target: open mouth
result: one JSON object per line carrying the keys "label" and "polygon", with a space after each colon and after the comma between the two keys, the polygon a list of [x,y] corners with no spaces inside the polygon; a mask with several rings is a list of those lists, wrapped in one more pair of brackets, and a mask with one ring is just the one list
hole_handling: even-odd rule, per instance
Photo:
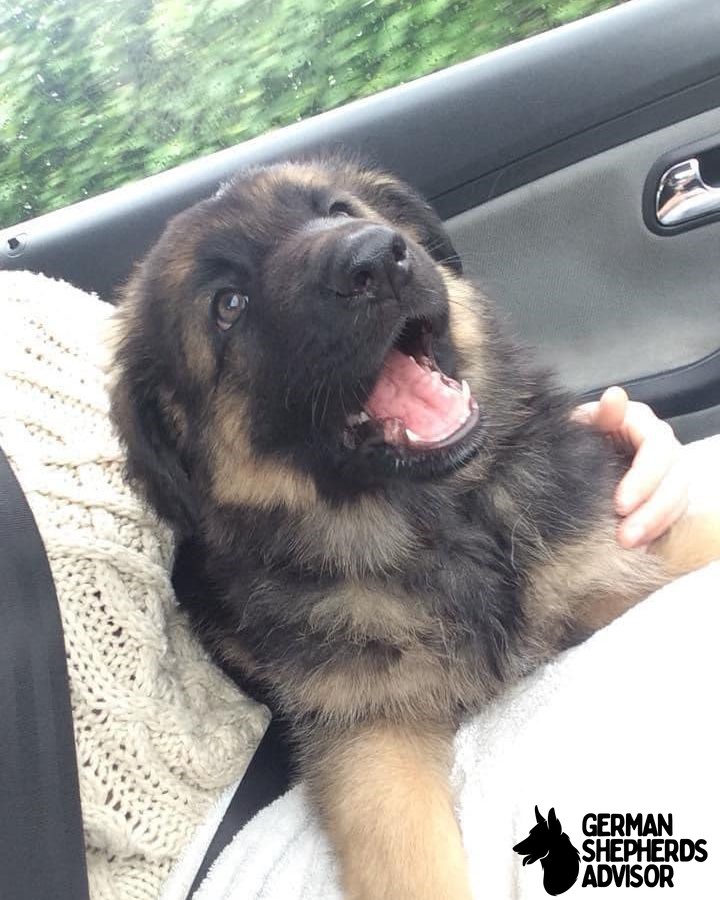
{"label": "open mouth", "polygon": [[478,406],[466,381],[458,382],[440,369],[433,356],[431,323],[424,319],[409,319],[387,354],[377,381],[361,412],[348,418],[344,439],[346,446],[354,449],[365,444],[382,442],[394,448],[415,451],[441,450],[452,446],[465,437],[479,420]]}

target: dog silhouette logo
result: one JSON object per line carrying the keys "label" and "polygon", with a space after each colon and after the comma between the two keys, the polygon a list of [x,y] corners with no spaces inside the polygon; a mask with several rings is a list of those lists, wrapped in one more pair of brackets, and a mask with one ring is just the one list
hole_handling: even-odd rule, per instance
{"label": "dog silhouette logo", "polygon": [[577,880],[580,866],[579,852],[572,844],[567,834],[563,833],[561,824],[555,813],[554,807],[550,809],[547,819],[542,818],[537,806],[535,806],[536,823],[532,828],[528,837],[513,847],[514,851],[524,857],[523,866],[540,860],[543,871],[543,887],[549,895],[556,896],[566,892]]}

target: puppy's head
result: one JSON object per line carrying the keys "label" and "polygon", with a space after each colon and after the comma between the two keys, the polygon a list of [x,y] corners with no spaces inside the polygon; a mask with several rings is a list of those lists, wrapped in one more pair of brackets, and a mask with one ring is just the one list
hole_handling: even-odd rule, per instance
{"label": "puppy's head", "polygon": [[554,808],[550,810],[549,816],[547,820],[542,817],[537,806],[535,808],[536,822],[525,839],[513,847],[513,851],[524,857],[523,865],[530,864],[547,855],[551,844],[551,835],[556,834],[559,838],[561,831],[560,824],[555,815]]}
{"label": "puppy's head", "polygon": [[319,494],[347,497],[398,479],[440,477],[472,457],[479,443],[478,406],[458,372],[459,356],[471,349],[478,336],[458,258],[437,216],[411,189],[391,177],[347,163],[286,164],[242,174],[213,197],[176,216],[130,282],[121,307],[118,381],[113,396],[113,415],[128,448],[128,469],[163,516],[180,524],[190,521],[203,501],[264,505],[313,503]]}

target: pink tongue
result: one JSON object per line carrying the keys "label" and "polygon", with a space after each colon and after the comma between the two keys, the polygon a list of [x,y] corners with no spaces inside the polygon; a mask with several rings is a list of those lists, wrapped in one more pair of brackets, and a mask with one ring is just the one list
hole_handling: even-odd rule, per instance
{"label": "pink tongue", "polygon": [[386,440],[397,443],[398,419],[411,434],[407,436],[410,443],[433,443],[445,440],[460,429],[470,416],[472,409],[472,401],[464,392],[460,384],[447,376],[417,363],[415,359],[397,350],[391,350],[387,357],[378,381],[366,405],[366,410],[370,416],[385,423]]}

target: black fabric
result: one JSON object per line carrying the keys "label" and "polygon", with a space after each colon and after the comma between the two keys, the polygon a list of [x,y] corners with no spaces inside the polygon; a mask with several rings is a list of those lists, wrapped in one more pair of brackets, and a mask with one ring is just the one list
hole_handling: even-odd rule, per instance
{"label": "black fabric", "polygon": [[290,748],[285,726],[280,719],[273,719],[254,755],[245,774],[232,799],[207,851],[188,894],[189,900],[200,885],[217,857],[238,832],[255,814],[287,790],[290,784]]}
{"label": "black fabric", "polygon": [[0,897],[15,900],[88,900],[88,889],[73,728],[64,642],[55,588],[41,538],[27,502],[2,450],[0,450]]}

